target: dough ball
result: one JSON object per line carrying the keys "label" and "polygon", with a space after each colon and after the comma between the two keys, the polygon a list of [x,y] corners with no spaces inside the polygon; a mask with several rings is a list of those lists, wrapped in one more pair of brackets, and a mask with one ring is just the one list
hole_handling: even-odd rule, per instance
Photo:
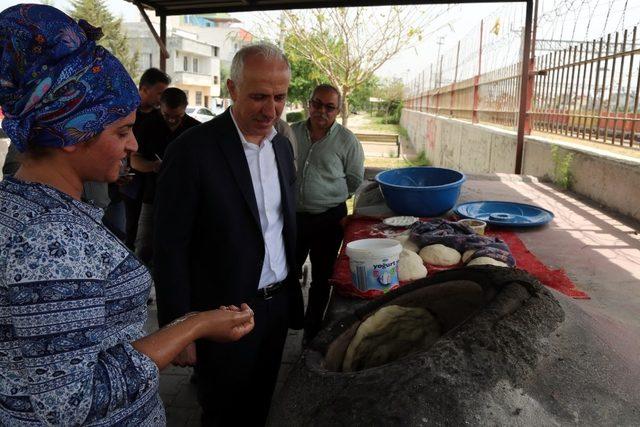
{"label": "dough ball", "polygon": [[361,323],[348,347],[343,363],[343,371],[348,372],[370,368],[388,363],[410,354],[428,349],[441,335],[441,325],[427,309],[416,307],[403,307],[391,304],[380,309]]}
{"label": "dough ball", "polygon": [[401,236],[394,237],[394,239],[400,242],[404,249],[417,253],[419,252],[419,248],[416,243],[410,240],[410,236],[408,235],[399,235]]}
{"label": "dough ball", "polygon": [[416,280],[427,276],[427,270],[423,263],[422,258],[416,253],[406,249],[403,249],[399,257],[398,272],[398,276],[400,281]]}
{"label": "dough ball", "polygon": [[467,264],[468,266],[479,265],[492,265],[502,267],[508,267],[508,264],[505,263],[494,259],[489,257],[479,257],[474,259]]}
{"label": "dough ball", "polygon": [[475,249],[472,249],[465,251],[462,256],[462,261],[463,263],[467,263],[476,250]]}
{"label": "dough ball", "polygon": [[440,244],[436,244],[432,245],[426,246],[420,250],[419,255],[426,263],[438,266],[451,266],[459,263],[461,259],[461,254],[456,250]]}

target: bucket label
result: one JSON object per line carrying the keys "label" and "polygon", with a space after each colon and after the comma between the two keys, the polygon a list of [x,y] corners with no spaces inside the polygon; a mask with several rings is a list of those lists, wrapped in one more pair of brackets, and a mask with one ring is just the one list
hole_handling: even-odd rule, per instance
{"label": "bucket label", "polygon": [[377,290],[385,292],[397,287],[399,283],[397,271],[398,259],[393,259],[385,258],[374,262],[358,261],[351,263],[352,281],[360,291]]}

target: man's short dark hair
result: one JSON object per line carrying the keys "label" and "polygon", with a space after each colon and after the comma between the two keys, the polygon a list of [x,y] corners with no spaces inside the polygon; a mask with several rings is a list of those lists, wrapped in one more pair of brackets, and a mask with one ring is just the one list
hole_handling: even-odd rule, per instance
{"label": "man's short dark hair", "polygon": [[159,83],[163,83],[167,85],[171,84],[171,80],[170,76],[161,70],[156,68],[148,68],[142,75],[140,79],[139,86],[139,90],[143,87],[150,87],[155,85]]}
{"label": "man's short dark hair", "polygon": [[160,102],[170,108],[186,107],[188,103],[187,97],[186,93],[182,90],[178,88],[172,87],[164,90],[160,98]]}
{"label": "man's short dark hair", "polygon": [[318,91],[332,91],[337,94],[338,98],[338,103],[337,107],[341,109],[341,104],[342,96],[338,89],[335,87],[329,84],[321,84],[317,86],[316,86],[313,91],[311,95],[311,99]]}

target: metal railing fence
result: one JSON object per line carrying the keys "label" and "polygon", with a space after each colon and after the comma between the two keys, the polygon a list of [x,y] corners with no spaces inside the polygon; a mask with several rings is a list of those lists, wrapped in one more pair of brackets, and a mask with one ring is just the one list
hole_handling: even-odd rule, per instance
{"label": "metal railing fence", "polygon": [[[640,37],[637,26],[632,29],[614,33],[596,40],[579,43],[534,59],[530,71],[528,94],[531,107],[525,117],[525,131],[529,134],[533,130],[542,132],[636,148],[640,148],[640,115],[638,110],[640,94]],[[480,48],[477,52],[478,72],[475,76],[458,81],[458,61],[460,53],[460,42],[457,49],[453,68],[449,82],[442,84],[443,68],[443,57],[408,86],[405,107],[434,114],[468,120],[477,123],[487,123],[516,128],[518,120],[521,63],[501,67],[485,73],[480,73],[482,61],[482,33],[481,29]]]}

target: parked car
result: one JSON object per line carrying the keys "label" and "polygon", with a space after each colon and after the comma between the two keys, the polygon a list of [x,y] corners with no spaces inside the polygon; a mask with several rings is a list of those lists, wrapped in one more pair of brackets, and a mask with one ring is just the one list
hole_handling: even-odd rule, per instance
{"label": "parked car", "polygon": [[186,107],[186,113],[190,116],[201,122],[205,122],[213,119],[216,115],[209,109],[205,107],[197,106]]}

